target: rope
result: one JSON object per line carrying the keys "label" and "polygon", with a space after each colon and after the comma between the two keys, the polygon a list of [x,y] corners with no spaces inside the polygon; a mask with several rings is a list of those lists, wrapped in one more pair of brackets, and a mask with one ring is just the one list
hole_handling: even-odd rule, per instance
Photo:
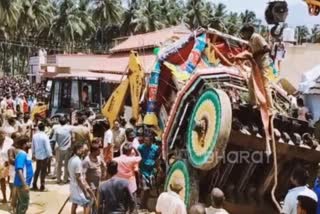
{"label": "rope", "polygon": [[280,213],[281,213],[281,207],[277,200],[275,196],[275,191],[277,187],[278,183],[278,167],[277,160],[276,145],[274,133],[273,128],[274,130],[274,119],[275,115],[273,114],[270,120],[271,120],[271,129],[272,151],[273,155],[274,173],[274,184],[272,188],[271,194],[272,200],[275,205]]}

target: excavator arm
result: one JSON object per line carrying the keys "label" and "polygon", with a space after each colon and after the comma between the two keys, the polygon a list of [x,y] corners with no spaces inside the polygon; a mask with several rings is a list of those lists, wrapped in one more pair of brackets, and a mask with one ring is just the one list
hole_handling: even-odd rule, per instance
{"label": "excavator arm", "polygon": [[132,51],[129,57],[129,62],[128,69],[127,78],[123,80],[120,84],[114,91],[106,103],[102,108],[101,112],[108,120],[112,127],[114,121],[118,118],[123,109],[126,97],[127,97],[128,91],[130,91],[132,108],[132,117],[139,120],[139,103],[141,94],[143,89],[144,81],[144,72],[141,65],[137,52]]}

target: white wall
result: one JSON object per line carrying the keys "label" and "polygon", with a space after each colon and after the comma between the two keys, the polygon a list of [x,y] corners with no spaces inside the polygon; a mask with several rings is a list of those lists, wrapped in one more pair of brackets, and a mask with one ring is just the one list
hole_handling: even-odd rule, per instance
{"label": "white wall", "polygon": [[309,109],[309,110],[312,114],[315,122],[319,120],[320,118],[320,95],[314,95],[310,94],[312,95],[304,95],[305,104]]}
{"label": "white wall", "polygon": [[56,55],[56,66],[63,67],[70,67],[72,71],[86,71],[90,70],[96,66],[100,65],[98,64],[104,65],[107,57],[106,56],[88,55]]}
{"label": "white wall", "polygon": [[281,71],[280,76],[287,79],[298,89],[298,85],[301,80],[302,73],[306,72],[307,71],[320,64],[320,44],[306,44],[302,46],[298,46],[288,47],[287,50],[287,54],[285,59],[282,63],[282,67]]}

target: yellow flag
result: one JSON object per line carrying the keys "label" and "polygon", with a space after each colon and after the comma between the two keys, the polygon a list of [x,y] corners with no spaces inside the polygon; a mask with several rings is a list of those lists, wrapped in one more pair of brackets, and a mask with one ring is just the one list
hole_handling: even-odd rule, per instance
{"label": "yellow flag", "polygon": [[216,65],[219,63],[219,59],[216,58],[214,49],[212,48],[212,44],[210,44],[205,50],[205,55],[207,56],[208,60],[211,64]]}
{"label": "yellow flag", "polygon": [[40,116],[44,118],[46,117],[46,113],[48,109],[48,106],[43,103],[38,103],[33,109],[31,113],[31,117],[33,121],[35,114],[39,114]]}
{"label": "yellow flag", "polygon": [[189,73],[183,71],[179,71],[176,66],[168,62],[164,62],[164,65],[171,70],[172,74],[180,81],[185,81],[189,79],[190,75],[191,74],[187,74]]}

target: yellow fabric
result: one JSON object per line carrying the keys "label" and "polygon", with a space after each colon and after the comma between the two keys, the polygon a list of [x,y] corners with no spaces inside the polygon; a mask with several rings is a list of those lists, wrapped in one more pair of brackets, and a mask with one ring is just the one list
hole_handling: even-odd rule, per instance
{"label": "yellow fabric", "polygon": [[183,71],[179,71],[177,67],[174,65],[168,62],[164,62],[164,65],[171,70],[172,73],[176,78],[177,79],[180,81],[185,81],[189,79],[190,75],[191,74],[187,74],[189,73]]}
{"label": "yellow fabric", "polygon": [[33,109],[31,113],[31,117],[33,121],[35,114],[39,114],[44,117],[46,116],[46,112],[48,108],[47,105],[44,104],[40,106],[38,103]]}
{"label": "yellow fabric", "polygon": [[279,81],[279,76],[278,78],[275,74],[274,76],[273,68],[270,66],[265,69],[266,71],[266,76],[268,80],[272,82],[276,82]]}
{"label": "yellow fabric", "polygon": [[144,118],[144,124],[147,125],[154,126],[158,126],[158,119],[156,115],[154,114],[156,113],[147,113]]}
{"label": "yellow fabric", "polygon": [[211,64],[217,65],[219,63],[219,59],[216,58],[215,51],[213,48],[211,51],[212,45],[210,42],[208,46],[205,50],[205,55],[207,56],[208,60]]}

